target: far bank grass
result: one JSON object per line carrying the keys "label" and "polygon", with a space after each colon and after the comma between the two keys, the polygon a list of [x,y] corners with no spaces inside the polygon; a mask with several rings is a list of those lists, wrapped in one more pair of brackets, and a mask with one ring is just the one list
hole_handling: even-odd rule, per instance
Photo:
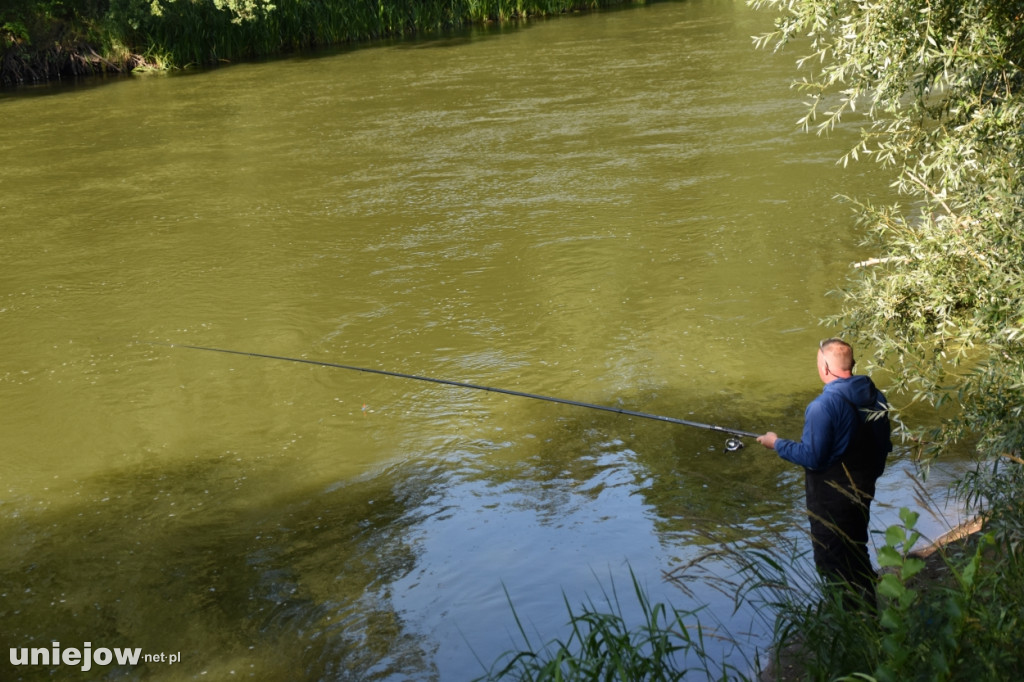
{"label": "far bank grass", "polygon": [[[476,24],[511,21],[626,4],[643,4],[644,0],[275,0],[271,3],[216,0],[5,0],[0,3],[0,86],[146,68],[183,68],[263,57],[311,47],[345,44],[434,32]],[[255,8],[244,15],[232,10],[248,5]]]}

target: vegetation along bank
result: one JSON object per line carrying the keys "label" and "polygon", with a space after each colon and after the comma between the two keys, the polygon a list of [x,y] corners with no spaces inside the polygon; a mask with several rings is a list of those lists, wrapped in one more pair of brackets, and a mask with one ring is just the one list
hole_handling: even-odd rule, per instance
{"label": "vegetation along bank", "polygon": [[401,36],[494,21],[506,21],[623,4],[637,0],[0,0],[0,87],[101,73],[123,73],[138,69],[182,68],[272,55],[305,48]]}

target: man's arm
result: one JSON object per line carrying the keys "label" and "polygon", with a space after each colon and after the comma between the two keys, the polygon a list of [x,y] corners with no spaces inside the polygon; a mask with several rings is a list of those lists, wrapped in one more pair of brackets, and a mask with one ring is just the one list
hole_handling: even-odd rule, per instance
{"label": "man's arm", "polygon": [[830,458],[833,438],[833,423],[822,402],[817,400],[811,403],[805,412],[805,420],[801,441],[794,441],[778,437],[775,433],[770,432],[758,438],[758,442],[777,451],[780,457],[811,470],[819,470],[825,468]]}

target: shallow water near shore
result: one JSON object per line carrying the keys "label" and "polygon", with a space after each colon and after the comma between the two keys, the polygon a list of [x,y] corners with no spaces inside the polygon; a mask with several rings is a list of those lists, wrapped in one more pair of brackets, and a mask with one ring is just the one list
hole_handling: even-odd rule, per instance
{"label": "shallow water near shore", "polygon": [[[653,600],[697,607],[662,575],[699,555],[713,539],[797,536],[803,527],[801,474],[755,444],[727,453],[721,434],[564,405],[332,368],[154,345],[148,341],[220,347],[417,374],[626,408],[747,430],[798,437],[805,403],[820,390],[813,354],[850,263],[869,257],[838,194],[885,198],[889,178],[876,166],[836,167],[835,160],[858,138],[852,122],[827,139],[803,134],[793,125],[804,109],[790,86],[793,55],[756,52],[749,39],[771,23],[739,3],[681,1],[233,67],[0,95],[0,348],[0,643],[8,647],[138,647],[153,660],[94,673],[127,679],[467,680],[518,644],[515,612],[538,642],[566,636],[566,603],[601,602],[614,586],[632,616],[630,570]],[[709,589],[697,601],[742,645],[712,644],[739,666],[771,633]],[[898,452],[879,488],[875,529],[895,522],[899,505],[918,506],[906,453]],[[61,670],[2,662],[3,679],[43,679]],[[953,466],[928,479],[938,507]],[[923,517],[925,534],[937,537],[947,521]],[[180,653],[174,666],[154,657]]]}

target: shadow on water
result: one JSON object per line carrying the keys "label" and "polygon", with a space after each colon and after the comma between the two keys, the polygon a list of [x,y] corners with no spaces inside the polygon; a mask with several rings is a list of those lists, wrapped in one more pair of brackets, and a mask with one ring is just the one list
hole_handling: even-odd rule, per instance
{"label": "shadow on water", "polygon": [[[448,498],[465,485],[480,493],[479,506],[506,505],[529,510],[541,525],[561,523],[581,505],[592,507],[583,522],[599,524],[617,514],[614,508],[602,509],[605,492],[615,489],[640,497],[663,543],[675,545],[704,541],[712,524],[756,528],[788,523],[793,491],[780,495],[775,491],[793,484],[792,472],[750,445],[738,453],[725,453],[721,434],[587,410],[517,400],[511,417],[541,425],[532,438],[513,437],[505,452],[467,462],[442,451],[416,457],[328,485],[280,485],[281,471],[245,469],[241,453],[198,453],[190,465],[148,466],[87,479],[61,501],[40,508],[14,499],[0,507],[0,541],[7,557],[0,568],[0,615],[9,648],[83,645],[139,647],[143,654],[181,653],[177,667],[154,661],[137,667],[108,666],[92,679],[178,679],[206,673],[219,680],[233,672],[269,679],[323,679],[341,680],[439,679],[434,660],[438,644],[420,629],[408,626],[392,599],[392,585],[418,570],[417,528],[432,518],[474,513]],[[623,407],[673,413],[693,399],[682,392],[663,392]],[[701,408],[724,424],[749,428],[751,415],[705,403]],[[15,669],[15,680],[49,679],[56,668],[23,666]],[[514,544],[512,538],[492,537],[495,545]],[[448,443],[448,447],[481,447],[480,443]],[[301,469],[286,474],[302,481]]]}
{"label": "shadow on water", "polygon": [[[262,679],[365,679],[420,674],[430,670],[430,643],[404,634],[402,620],[389,605],[387,585],[416,563],[415,549],[406,542],[406,530],[417,522],[424,496],[432,494],[417,468],[390,470],[378,476],[286,499],[272,498],[256,505],[238,505],[238,475],[231,458],[216,458],[172,470],[156,468],[97,479],[61,508],[6,513],[0,520],[0,539],[8,557],[2,564],[0,613],[8,647],[49,647],[52,640],[65,647],[140,647],[144,655],[180,651],[181,663],[173,667],[157,662],[136,667],[97,669],[91,678],[176,678],[209,673],[212,679],[255,673]],[[17,679],[51,679],[51,667],[6,668]],[[247,486],[267,486],[272,482],[249,479]]]}

